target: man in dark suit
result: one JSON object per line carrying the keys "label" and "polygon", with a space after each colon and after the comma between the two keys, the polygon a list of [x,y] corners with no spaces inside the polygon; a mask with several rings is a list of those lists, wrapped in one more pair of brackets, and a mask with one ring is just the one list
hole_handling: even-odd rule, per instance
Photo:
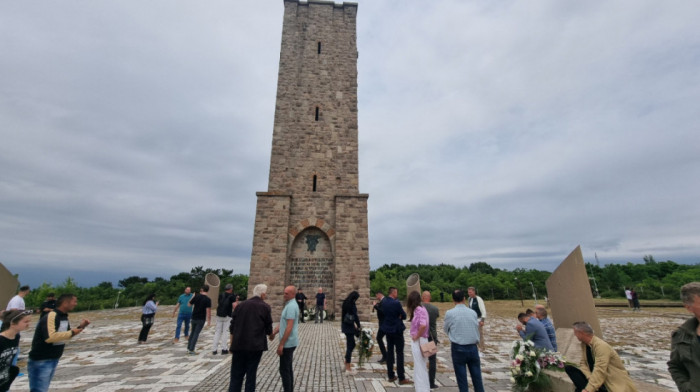
{"label": "man in dark suit", "polygon": [[[381,291],[377,291],[376,296],[376,301],[373,306],[373,312],[376,311],[378,320],[378,325],[381,326],[384,320],[384,312],[382,308],[383,302],[386,297],[384,295]],[[387,356],[386,347],[384,343],[384,334],[380,328],[377,334],[376,339],[382,355],[381,359],[378,362],[385,365]]]}
{"label": "man in dark suit", "polygon": [[405,329],[404,321],[406,318],[406,314],[397,298],[398,295],[396,287],[390,287],[388,293],[388,297],[384,299],[382,306],[384,314],[384,320],[380,326],[380,331],[386,335],[387,341],[387,366],[389,381],[394,383],[397,379],[393,366],[396,360],[396,373],[398,373],[399,384],[403,385],[412,383],[413,382],[405,378],[404,363],[404,339],[403,332]]}
{"label": "man in dark suit", "polygon": [[232,355],[229,392],[240,392],[245,378],[245,392],[255,391],[256,385],[257,371],[263,352],[268,350],[266,336],[271,337],[273,332],[270,306],[265,301],[267,294],[267,285],[258,283],[253,290],[253,297],[240,303],[233,311],[230,326],[231,342],[230,351]]}

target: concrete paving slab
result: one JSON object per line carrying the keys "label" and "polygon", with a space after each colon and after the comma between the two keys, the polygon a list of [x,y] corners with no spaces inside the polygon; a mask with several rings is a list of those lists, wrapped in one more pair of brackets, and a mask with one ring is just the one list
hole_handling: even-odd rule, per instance
{"label": "concrete paving slab", "polygon": [[[229,387],[230,355],[211,355],[214,328],[204,328],[197,345],[198,355],[190,356],[186,354],[186,339],[182,338],[179,343],[173,344],[175,320],[167,316],[173,308],[164,306],[157,318],[146,345],[138,345],[136,341],[140,327],[140,309],[134,308],[82,313],[70,316],[74,322],[84,317],[92,320],[93,324],[84,332],[68,343],[51,385],[51,391],[96,391],[103,392],[136,391],[171,392],[184,391],[225,391]],[[385,365],[378,364],[379,350],[375,347],[374,356],[353,376],[345,376],[343,361],[346,340],[337,321],[320,324],[307,323],[300,325],[300,345],[294,353],[295,387],[297,391],[317,391],[404,392],[414,388],[387,382]],[[643,311],[630,313],[630,317],[621,317],[612,310],[599,310],[600,321],[606,337],[620,353],[634,380],[655,386],[654,390],[677,391],[664,364],[669,355],[670,333],[688,317],[681,310],[677,317],[657,317]],[[482,361],[482,369],[486,390],[493,392],[510,391],[509,372],[509,353],[512,341],[518,338],[514,328],[516,320],[491,316],[486,331],[487,344]],[[258,372],[258,391],[281,391],[281,382],[278,370],[279,360],[274,351],[267,351],[263,356]],[[437,383],[441,386],[437,391],[448,392],[457,390],[448,343],[439,345]],[[33,327],[23,335],[21,343],[22,357],[20,366],[26,374],[26,358],[33,333]],[[16,379],[11,391],[29,391],[27,376]],[[412,359],[408,343],[405,348],[407,377],[413,379]],[[439,318],[438,326],[440,342],[447,342]],[[376,331],[376,322],[365,324]],[[357,353],[353,357],[353,367],[357,365]],[[654,328],[649,328],[652,319]]]}

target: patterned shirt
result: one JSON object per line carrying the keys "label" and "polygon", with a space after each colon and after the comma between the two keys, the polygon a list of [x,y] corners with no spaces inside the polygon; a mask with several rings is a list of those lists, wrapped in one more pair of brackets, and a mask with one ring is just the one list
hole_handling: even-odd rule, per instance
{"label": "patterned shirt", "polygon": [[479,334],[478,330],[479,324],[476,312],[468,308],[465,304],[461,303],[446,312],[444,322],[444,331],[448,336],[451,342],[460,345],[467,345],[479,343]]}

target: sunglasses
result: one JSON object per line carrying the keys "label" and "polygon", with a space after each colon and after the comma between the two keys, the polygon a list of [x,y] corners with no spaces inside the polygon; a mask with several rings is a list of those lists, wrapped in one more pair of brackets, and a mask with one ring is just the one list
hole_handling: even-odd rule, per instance
{"label": "sunglasses", "polygon": [[13,317],[10,321],[10,323],[14,322],[15,320],[16,319],[23,316],[29,315],[33,313],[33,311],[29,310],[28,310],[20,313]]}

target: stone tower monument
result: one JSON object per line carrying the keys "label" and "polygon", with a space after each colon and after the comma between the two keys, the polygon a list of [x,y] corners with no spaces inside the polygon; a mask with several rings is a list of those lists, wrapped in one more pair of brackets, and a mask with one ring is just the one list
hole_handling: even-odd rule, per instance
{"label": "stone tower monument", "polygon": [[353,289],[361,293],[357,305],[361,319],[368,319],[370,310],[367,203],[368,195],[358,192],[358,131],[356,18],[357,4],[318,0],[284,0],[284,13],[268,191],[258,193],[248,292],[251,297],[253,287],[261,282],[268,285],[268,300],[278,318],[283,306],[283,289],[287,284],[302,287],[312,306],[319,287],[326,293],[328,314],[339,317],[342,301]]}

